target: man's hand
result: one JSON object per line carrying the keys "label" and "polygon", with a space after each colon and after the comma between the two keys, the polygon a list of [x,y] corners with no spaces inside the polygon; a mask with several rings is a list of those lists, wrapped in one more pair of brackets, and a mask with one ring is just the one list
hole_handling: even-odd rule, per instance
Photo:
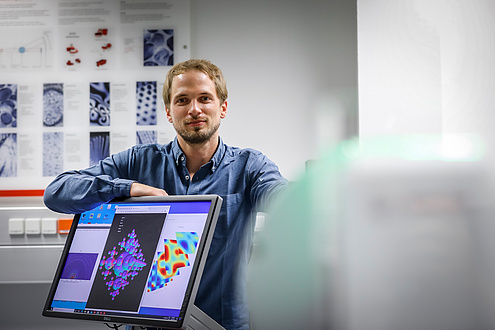
{"label": "man's hand", "polygon": [[165,190],[161,189],[160,189],[146,185],[140,183],[134,182],[131,186],[130,193],[131,197],[146,196],[168,196],[167,192]]}

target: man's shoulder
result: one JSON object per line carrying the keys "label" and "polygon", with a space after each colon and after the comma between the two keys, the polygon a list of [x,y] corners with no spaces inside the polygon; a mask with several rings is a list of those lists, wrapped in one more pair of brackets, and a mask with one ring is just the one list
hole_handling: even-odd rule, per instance
{"label": "man's shoulder", "polygon": [[253,148],[244,148],[233,146],[226,146],[226,151],[229,155],[234,156],[244,155],[247,156],[255,156],[262,155],[262,152]]}
{"label": "man's shoulder", "polygon": [[131,149],[134,153],[140,153],[157,152],[161,152],[166,153],[170,152],[172,143],[171,142],[167,144],[149,143],[151,144],[141,144],[133,146]]}
{"label": "man's shoulder", "polygon": [[269,158],[260,151],[256,149],[252,148],[231,147],[227,147],[226,150],[224,160],[225,164],[235,164],[247,170],[253,170],[262,166],[268,165],[273,163]]}

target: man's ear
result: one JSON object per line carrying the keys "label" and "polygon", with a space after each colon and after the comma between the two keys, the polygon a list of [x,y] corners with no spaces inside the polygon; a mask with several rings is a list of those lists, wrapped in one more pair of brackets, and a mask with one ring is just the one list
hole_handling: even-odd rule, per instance
{"label": "man's ear", "polygon": [[221,109],[220,118],[224,119],[226,117],[227,113],[227,101],[224,101],[222,105],[221,104]]}
{"label": "man's ear", "polygon": [[172,117],[170,113],[170,110],[166,107],[165,106],[166,115],[169,122],[172,123],[173,121],[172,122]]}

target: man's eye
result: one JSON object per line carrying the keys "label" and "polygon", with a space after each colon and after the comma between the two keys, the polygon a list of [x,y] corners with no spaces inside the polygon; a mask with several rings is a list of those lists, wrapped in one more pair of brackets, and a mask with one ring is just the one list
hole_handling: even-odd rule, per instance
{"label": "man's eye", "polygon": [[177,99],[177,103],[185,103],[186,101],[186,99],[184,98],[179,98],[181,99]]}
{"label": "man's eye", "polygon": [[210,99],[210,97],[206,96],[203,96],[201,99],[203,102],[211,100]]}

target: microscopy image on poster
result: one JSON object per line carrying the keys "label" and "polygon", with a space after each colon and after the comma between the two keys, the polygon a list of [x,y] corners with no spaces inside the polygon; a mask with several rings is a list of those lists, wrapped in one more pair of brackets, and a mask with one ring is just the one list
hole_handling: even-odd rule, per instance
{"label": "microscopy image on poster", "polygon": [[63,87],[63,83],[47,83],[43,85],[43,125],[46,127],[59,127],[63,126],[64,99]]}
{"label": "microscopy image on poster", "polygon": [[43,132],[43,176],[55,176],[61,173],[63,169],[63,147],[64,143],[63,138],[64,136],[62,132]]}
{"label": "microscopy image on poster", "polygon": [[110,156],[110,132],[90,132],[90,166],[96,165],[101,160],[109,156]]}
{"label": "microscopy image on poster", "polygon": [[94,82],[90,84],[90,126],[110,126],[110,83],[106,82]]}
{"label": "microscopy image on poster", "polygon": [[136,125],[157,125],[157,85],[156,81],[149,81],[147,82],[136,82]]}
{"label": "microscopy image on poster", "polygon": [[174,29],[158,29],[156,30],[144,30],[143,34],[144,66],[170,66],[174,64]]}
{"label": "microscopy image on poster", "polygon": [[152,144],[157,143],[157,132],[155,131],[137,131],[136,134],[136,144]]}
{"label": "microscopy image on poster", "polygon": [[0,128],[5,127],[17,127],[17,84],[0,84]]}
{"label": "microscopy image on poster", "polygon": [[0,177],[17,177],[17,135],[14,133],[8,133],[6,134],[0,134]]}

